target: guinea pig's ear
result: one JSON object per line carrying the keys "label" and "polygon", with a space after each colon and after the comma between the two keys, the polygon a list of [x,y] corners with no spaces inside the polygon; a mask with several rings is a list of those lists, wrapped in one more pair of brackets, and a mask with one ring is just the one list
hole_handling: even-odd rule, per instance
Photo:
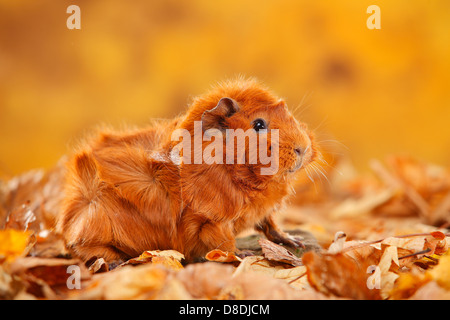
{"label": "guinea pig's ear", "polygon": [[206,110],[202,115],[202,125],[203,131],[214,128],[221,130],[225,130],[227,128],[225,119],[231,116],[235,113],[239,111],[239,106],[236,101],[230,98],[226,97],[221,99],[215,107],[210,110]]}

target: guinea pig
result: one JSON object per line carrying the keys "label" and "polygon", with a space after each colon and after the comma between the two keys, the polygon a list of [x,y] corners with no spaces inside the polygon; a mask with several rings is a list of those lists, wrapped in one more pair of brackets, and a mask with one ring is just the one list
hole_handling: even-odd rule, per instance
{"label": "guinea pig", "polygon": [[[254,79],[238,79],[219,84],[205,94],[193,99],[185,114],[174,119],[157,121],[145,128],[119,131],[104,129],[83,143],[69,161],[66,179],[64,207],[57,228],[75,254],[85,261],[93,257],[103,257],[107,262],[122,261],[137,256],[146,250],[173,249],[184,254],[187,262],[192,262],[214,249],[238,253],[235,244],[235,236],[246,228],[253,228],[264,233],[269,240],[293,246],[302,246],[300,240],[280,230],[274,222],[273,216],[283,205],[286,199],[292,192],[296,173],[316,159],[318,153],[313,135],[303,123],[298,122],[288,110],[286,103]],[[227,140],[235,132],[246,133],[245,138],[234,144]],[[260,151],[266,151],[265,161]]]}

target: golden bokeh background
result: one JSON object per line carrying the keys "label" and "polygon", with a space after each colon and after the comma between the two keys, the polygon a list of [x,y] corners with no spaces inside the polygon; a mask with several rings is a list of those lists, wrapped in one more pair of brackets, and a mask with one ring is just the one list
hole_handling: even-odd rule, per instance
{"label": "golden bokeh background", "polygon": [[[369,158],[381,158],[388,154],[403,153],[443,165],[450,164],[450,2],[446,0],[422,1],[365,1],[343,0],[293,1],[206,0],[184,1],[131,1],[104,0],[90,1],[15,0],[0,2],[0,174],[9,176],[37,167],[49,168],[68,151],[74,140],[98,123],[143,125],[151,118],[171,117],[183,111],[192,96],[202,93],[218,81],[241,75],[257,77],[286,100],[299,119],[308,123],[316,131],[324,147],[334,147],[336,154],[347,153],[358,168],[366,168]],[[68,30],[66,8],[74,3],[81,8],[81,30]],[[381,10],[381,30],[369,30],[366,25],[368,5],[377,4]]]}

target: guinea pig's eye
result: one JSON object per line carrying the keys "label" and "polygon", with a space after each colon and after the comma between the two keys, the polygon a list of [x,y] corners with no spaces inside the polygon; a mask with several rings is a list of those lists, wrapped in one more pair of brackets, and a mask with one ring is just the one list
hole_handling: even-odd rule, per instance
{"label": "guinea pig's eye", "polygon": [[253,126],[254,130],[258,132],[260,130],[262,130],[267,129],[266,122],[265,123],[264,119],[257,119],[253,121]]}

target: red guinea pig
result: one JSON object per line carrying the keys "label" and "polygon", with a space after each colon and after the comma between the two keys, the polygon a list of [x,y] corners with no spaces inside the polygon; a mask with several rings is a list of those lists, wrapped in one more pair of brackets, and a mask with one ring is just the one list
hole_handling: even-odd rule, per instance
{"label": "red guinea pig", "polygon": [[175,249],[184,254],[189,263],[215,249],[236,253],[235,236],[246,228],[253,228],[264,233],[269,240],[294,246],[302,245],[299,240],[283,232],[275,225],[273,217],[290,194],[298,171],[314,161],[318,153],[312,133],[290,113],[285,103],[254,79],[239,79],[218,84],[210,91],[194,99],[185,114],[171,120],[158,121],[145,128],[121,131],[101,130],[95,137],[88,139],[70,159],[66,179],[64,209],[58,221],[58,229],[73,252],[85,261],[93,257],[101,257],[110,263],[135,257],[147,250]]}

